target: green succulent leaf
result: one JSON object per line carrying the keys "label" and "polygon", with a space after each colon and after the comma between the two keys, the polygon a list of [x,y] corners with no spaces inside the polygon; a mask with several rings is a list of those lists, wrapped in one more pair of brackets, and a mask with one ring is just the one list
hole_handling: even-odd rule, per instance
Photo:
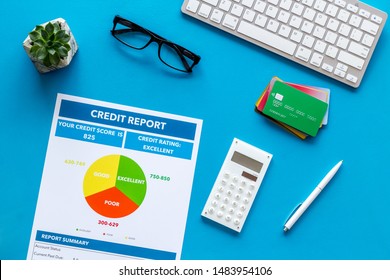
{"label": "green succulent leaf", "polygon": [[29,36],[30,38],[33,42],[41,38],[41,36],[40,32],[39,32],[35,30],[31,32],[30,31]]}
{"label": "green succulent leaf", "polygon": [[40,60],[44,60],[47,57],[48,53],[46,49],[47,48],[41,47],[37,50],[36,54],[36,58]]}
{"label": "green succulent leaf", "polygon": [[59,46],[57,53],[58,51],[58,53],[61,58],[65,58],[66,57],[68,53],[68,49],[66,47],[62,46],[60,48]]}
{"label": "green succulent leaf", "polygon": [[49,54],[49,60],[51,64],[56,66],[57,65],[58,65],[60,61],[60,57],[59,57],[58,53],[53,53],[55,54]]}
{"label": "green succulent leaf", "polygon": [[45,27],[46,32],[50,35],[52,35],[54,31],[54,27],[52,23],[50,21]]}
{"label": "green succulent leaf", "polygon": [[70,38],[70,36],[64,31],[66,30],[60,30],[56,35],[56,41],[58,41],[64,44],[68,42],[69,42]]}
{"label": "green succulent leaf", "polygon": [[68,51],[68,53],[71,49],[71,46],[68,44],[64,44],[64,46]]}
{"label": "green succulent leaf", "polygon": [[48,67],[52,66],[52,64],[51,64],[49,56],[46,56],[44,60],[42,61],[44,65]]}
{"label": "green succulent leaf", "polygon": [[43,40],[47,41],[49,38],[49,33],[44,29],[40,31],[41,35],[43,39]]}
{"label": "green succulent leaf", "polygon": [[36,29],[34,30],[39,32],[41,30],[45,28],[41,25],[38,25],[34,28]]}
{"label": "green succulent leaf", "polygon": [[37,57],[37,52],[40,48],[40,47],[39,45],[36,45],[32,46],[30,50],[30,54],[34,57]]}
{"label": "green succulent leaf", "polygon": [[51,55],[54,55],[57,51],[55,49],[51,48],[47,50],[49,51],[47,52]]}
{"label": "green succulent leaf", "polygon": [[41,39],[38,39],[34,41],[34,45],[43,46],[45,46],[45,41],[44,40],[40,38]]}
{"label": "green succulent leaf", "polygon": [[60,29],[61,30],[60,24],[58,22],[54,22],[56,23],[53,23],[54,31],[53,33],[57,33]]}

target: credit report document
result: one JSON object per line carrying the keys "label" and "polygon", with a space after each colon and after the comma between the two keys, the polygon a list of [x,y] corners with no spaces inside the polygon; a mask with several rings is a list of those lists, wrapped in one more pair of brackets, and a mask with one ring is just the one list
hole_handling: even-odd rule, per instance
{"label": "credit report document", "polygon": [[35,215],[27,258],[42,260],[147,259],[170,260],[180,259],[202,126],[202,120],[88,99],[58,93],[52,124]]}

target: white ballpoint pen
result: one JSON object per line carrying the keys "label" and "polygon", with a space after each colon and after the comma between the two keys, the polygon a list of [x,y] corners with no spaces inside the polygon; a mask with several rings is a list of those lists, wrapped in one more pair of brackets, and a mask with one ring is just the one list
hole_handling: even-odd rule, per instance
{"label": "white ballpoint pen", "polygon": [[316,198],[326,186],[328,183],[333,177],[337,172],[343,162],[344,161],[340,161],[333,167],[321,181],[304,202],[300,204],[292,214],[287,221],[284,226],[284,232],[286,232],[292,228],[292,227],[295,223]]}

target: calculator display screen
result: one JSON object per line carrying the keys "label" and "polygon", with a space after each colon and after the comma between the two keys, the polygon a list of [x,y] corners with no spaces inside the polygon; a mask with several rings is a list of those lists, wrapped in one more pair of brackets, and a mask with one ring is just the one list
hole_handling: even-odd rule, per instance
{"label": "calculator display screen", "polygon": [[232,159],[232,161],[250,169],[255,172],[260,173],[263,163],[262,163],[251,158],[236,151],[233,154],[231,161]]}

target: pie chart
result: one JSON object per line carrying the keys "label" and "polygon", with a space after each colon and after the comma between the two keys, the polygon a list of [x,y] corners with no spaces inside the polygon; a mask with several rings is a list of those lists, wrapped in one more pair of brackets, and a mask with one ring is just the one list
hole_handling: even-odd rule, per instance
{"label": "pie chart", "polygon": [[142,169],[135,161],[128,157],[115,154],[102,157],[95,161],[88,169],[84,177],[83,186],[83,192],[88,205],[97,213],[108,218],[121,218],[129,215],[138,209],[142,203],[146,195],[147,185],[145,175]]}

